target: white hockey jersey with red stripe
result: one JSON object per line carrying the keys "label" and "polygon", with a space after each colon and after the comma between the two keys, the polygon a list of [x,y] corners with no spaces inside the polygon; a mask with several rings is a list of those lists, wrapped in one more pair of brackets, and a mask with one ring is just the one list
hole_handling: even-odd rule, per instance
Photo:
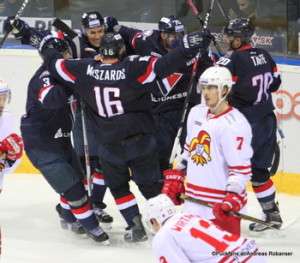
{"label": "white hockey jersey with red stripe", "polygon": [[[252,134],[250,125],[244,116],[236,109],[231,107],[220,115],[211,115],[209,108],[201,104],[192,108],[188,117],[187,128],[187,135],[182,158],[187,162],[186,195],[211,203],[220,202],[225,197],[228,184],[232,184],[237,185],[239,189],[242,189],[239,194],[244,197],[245,203],[247,199],[246,192],[246,185],[248,180],[250,180],[252,175],[250,159],[253,153],[251,145]],[[211,208],[204,207],[198,204],[196,209],[201,209],[201,213],[194,210],[188,211],[208,218],[214,218]]]}
{"label": "white hockey jersey with red stripe", "polygon": [[236,263],[240,262],[257,263],[261,263],[266,262],[263,252],[259,252],[258,248],[254,240],[249,240],[222,230],[214,225],[209,221],[204,219],[199,216],[179,213],[167,220],[163,226],[154,237],[152,242],[152,246],[156,261],[160,263],[189,263],[193,262],[218,263]]}

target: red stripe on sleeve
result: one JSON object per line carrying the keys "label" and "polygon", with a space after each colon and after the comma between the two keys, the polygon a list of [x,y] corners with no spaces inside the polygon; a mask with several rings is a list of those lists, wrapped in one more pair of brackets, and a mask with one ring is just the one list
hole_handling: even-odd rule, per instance
{"label": "red stripe on sleeve", "polygon": [[151,58],[147,68],[146,73],[141,76],[137,79],[140,83],[143,83],[150,75],[153,71],[153,66],[154,62],[159,58],[152,57],[154,58]]}
{"label": "red stripe on sleeve", "polygon": [[76,77],[69,72],[66,68],[65,64],[65,60],[62,60],[60,63],[61,70],[71,79],[74,81],[76,80]]}

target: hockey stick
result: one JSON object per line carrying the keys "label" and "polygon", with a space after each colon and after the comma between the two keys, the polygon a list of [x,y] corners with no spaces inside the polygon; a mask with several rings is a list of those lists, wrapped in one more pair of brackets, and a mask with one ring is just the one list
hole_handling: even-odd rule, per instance
{"label": "hockey stick", "polygon": [[[187,95],[184,102],[182,113],[180,119],[179,127],[174,142],[171,154],[169,161],[169,167],[172,168],[174,162],[177,157],[178,153],[178,148],[180,144],[180,139],[182,132],[183,126],[185,122],[188,106],[190,99],[192,89],[194,80],[196,75],[196,72],[198,67],[200,55],[200,51],[199,51],[195,58],[195,61],[193,65],[192,72],[188,86],[187,93]],[[203,30],[207,32],[207,27],[211,14],[214,1],[215,0],[211,0],[211,4],[209,9],[208,10],[206,15],[205,20],[203,23]]]}
{"label": "hockey stick", "polygon": [[185,99],[182,113],[180,119],[179,127],[175,138],[171,154],[169,161],[169,165],[171,169],[173,166],[173,164],[178,155],[178,148],[180,145],[180,139],[182,132],[183,127],[186,117],[188,105],[190,98],[191,93],[194,79],[196,75],[196,73],[198,66],[199,62],[200,52],[199,52],[196,57],[193,65],[192,72],[188,86],[187,95]]}
{"label": "hockey stick", "polygon": [[220,10],[224,18],[226,23],[228,23],[230,20],[230,18],[226,15],[225,10],[223,6],[223,5],[220,0],[217,0],[217,3]]}
{"label": "hockey stick", "polygon": [[[228,214],[253,222],[261,224],[274,229],[278,230],[280,229],[274,228],[275,224],[272,224],[259,219],[254,217],[237,212],[229,211]],[[213,208],[213,205],[211,204],[198,199],[192,198],[194,197],[189,197],[185,195],[181,195],[180,198],[194,203],[200,204],[207,207],[212,208]]]}
{"label": "hockey stick", "polygon": [[[190,7],[192,11],[200,23],[203,28],[206,32],[210,33],[209,29],[207,29],[207,24],[213,8],[214,0],[212,0],[208,11],[205,18],[205,22],[202,18],[200,14],[194,4],[192,0],[187,0],[187,3]],[[219,45],[213,37],[213,43],[220,56],[223,56],[223,53]]]}
{"label": "hockey stick", "polygon": [[[29,1],[30,0],[24,0],[24,1],[22,5],[18,11],[14,19],[13,20],[13,21],[19,18],[22,14]],[[6,32],[3,38],[1,39],[0,44],[0,48],[1,50],[2,46],[11,32]]]}
{"label": "hockey stick", "polygon": [[[82,123],[83,135],[84,147],[85,159],[86,169],[86,173],[88,189],[88,195],[91,201],[92,192],[91,181],[91,174],[90,157],[89,152],[88,141],[86,123],[86,106],[83,100],[81,98],[80,101],[81,111]],[[77,54],[76,54],[79,59],[81,54],[80,51],[80,40],[78,34],[75,32],[66,24],[61,20],[57,18],[52,22],[52,25],[58,29],[63,32],[74,42],[76,49]]]}

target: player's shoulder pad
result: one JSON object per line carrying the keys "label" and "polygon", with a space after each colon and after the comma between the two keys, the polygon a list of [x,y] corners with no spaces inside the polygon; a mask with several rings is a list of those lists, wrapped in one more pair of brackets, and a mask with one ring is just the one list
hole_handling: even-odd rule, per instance
{"label": "player's shoulder pad", "polygon": [[131,55],[127,57],[130,61],[138,60],[139,61],[149,61],[152,56],[143,56],[135,55]]}
{"label": "player's shoulder pad", "polygon": [[238,129],[242,129],[246,127],[247,129],[249,128],[251,129],[250,125],[247,119],[246,118],[238,109],[234,108],[229,113],[225,115],[223,119],[224,121],[224,125],[227,124],[228,126],[235,127]]}
{"label": "player's shoulder pad", "polygon": [[206,113],[208,109],[208,107],[204,104],[198,104],[194,106],[193,106],[190,111],[190,113],[191,115],[196,113],[196,114],[204,112]]}
{"label": "player's shoulder pad", "polygon": [[144,37],[143,38],[144,41],[144,38],[151,36],[154,32],[154,30],[146,29],[148,30],[144,30],[142,31],[140,36]]}
{"label": "player's shoulder pad", "polygon": [[45,77],[49,77],[50,76],[50,72],[47,70],[46,70],[42,72],[39,77],[40,79]]}

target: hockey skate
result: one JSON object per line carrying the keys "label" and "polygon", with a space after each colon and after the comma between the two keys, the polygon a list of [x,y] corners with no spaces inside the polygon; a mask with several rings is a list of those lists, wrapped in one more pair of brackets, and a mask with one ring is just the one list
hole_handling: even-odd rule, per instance
{"label": "hockey skate", "polygon": [[141,215],[136,215],[138,216],[133,217],[132,221],[134,224],[131,228],[129,232],[130,233],[125,234],[124,238],[126,242],[131,243],[135,242],[139,242],[146,241],[148,238],[141,219]]}
{"label": "hockey skate", "polygon": [[56,207],[56,211],[58,212],[60,220],[60,222],[62,229],[68,230],[78,235],[86,234],[86,232],[85,230],[79,221],[77,220],[71,223],[68,222],[64,220],[61,216],[61,207],[59,203]]}
{"label": "hockey skate", "polygon": [[104,231],[99,225],[98,227],[90,231],[87,231],[87,236],[91,238],[97,242],[102,242],[104,244],[109,245],[109,237],[105,231],[104,233]]}
{"label": "hockey skate", "polygon": [[103,210],[107,206],[103,203],[94,203],[93,205],[93,209],[96,217],[99,222],[100,222],[102,227],[106,229],[110,229],[112,228],[111,224],[113,221],[113,217],[112,217],[107,213]]}
{"label": "hockey skate", "polygon": [[[259,223],[253,223],[249,225],[249,230],[253,232],[251,233],[261,233],[263,232],[268,233],[274,232],[274,234],[278,233],[278,230],[280,230],[282,226],[282,218],[281,218],[278,206],[278,203],[276,203],[275,206],[276,211],[269,213],[263,214],[262,219],[264,221],[273,225],[273,227],[269,227],[261,224]],[[273,231],[275,230],[276,232]]]}

